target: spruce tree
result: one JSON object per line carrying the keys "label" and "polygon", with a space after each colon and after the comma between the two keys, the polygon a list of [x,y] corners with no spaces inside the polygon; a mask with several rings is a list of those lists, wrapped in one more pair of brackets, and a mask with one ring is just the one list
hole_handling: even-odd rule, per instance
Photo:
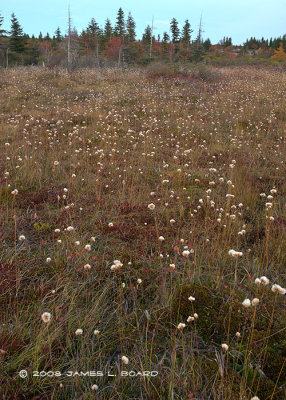
{"label": "spruce tree", "polygon": [[116,36],[118,36],[122,38],[125,34],[125,28],[124,13],[122,9],[123,8],[119,8],[117,15],[116,25],[115,28],[115,32]]}
{"label": "spruce tree", "polygon": [[59,42],[63,39],[62,38],[61,32],[59,27],[58,27],[55,32],[55,39],[58,43]]}
{"label": "spruce tree", "polygon": [[149,24],[145,29],[144,34],[143,32],[142,41],[145,43],[143,44],[148,44],[148,46],[151,42],[152,30]]}
{"label": "spruce tree", "polygon": [[162,42],[167,43],[171,42],[170,41],[170,38],[168,34],[166,33],[168,32],[164,32],[163,35]]}
{"label": "spruce tree", "polygon": [[198,34],[195,42],[195,46],[194,53],[193,57],[194,61],[198,62],[201,61],[203,55],[205,50],[202,44],[202,31],[203,33],[202,26],[202,19],[201,17],[200,21]]}
{"label": "spruce tree", "polygon": [[206,51],[210,51],[209,50],[211,46],[211,42],[209,38],[207,39],[203,42],[203,46]]}
{"label": "spruce tree", "polygon": [[23,30],[20,25],[14,13],[12,13],[11,18],[11,22],[10,41],[10,46],[11,50],[20,53],[24,51],[24,44],[25,38],[24,40]]}
{"label": "spruce tree", "polygon": [[177,43],[179,41],[180,33],[178,25],[178,21],[174,18],[171,20],[170,27],[170,28],[172,36],[172,41],[173,43]]}
{"label": "spruce tree", "polygon": [[0,12],[0,38],[6,31],[1,28],[3,24],[4,20],[4,18],[1,14]]}
{"label": "spruce tree", "polygon": [[92,33],[90,34],[96,35],[100,34],[100,29],[97,23],[94,18],[92,18],[88,25],[87,30],[87,32]]}
{"label": "spruce tree", "polygon": [[113,31],[111,23],[109,19],[107,19],[105,23],[104,30],[104,40],[108,41],[112,38],[113,34]]}
{"label": "spruce tree", "polygon": [[190,43],[191,37],[191,33],[194,31],[191,28],[188,18],[185,22],[185,23],[182,30],[181,39],[183,41],[186,43]]}
{"label": "spruce tree", "polygon": [[135,40],[136,33],[135,32],[136,25],[134,20],[130,12],[129,11],[126,24],[127,36],[129,42],[134,42]]}
{"label": "spruce tree", "polygon": [[166,33],[168,32],[164,32],[163,34],[162,43],[162,50],[164,55],[166,56],[169,50],[169,46],[170,38],[168,34]]}

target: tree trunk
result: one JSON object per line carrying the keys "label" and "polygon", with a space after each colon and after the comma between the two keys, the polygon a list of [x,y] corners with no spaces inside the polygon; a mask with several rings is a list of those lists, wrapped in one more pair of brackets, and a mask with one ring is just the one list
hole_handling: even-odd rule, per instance
{"label": "tree trunk", "polygon": [[120,68],[121,61],[122,47],[122,45],[119,50],[118,61],[118,68]]}

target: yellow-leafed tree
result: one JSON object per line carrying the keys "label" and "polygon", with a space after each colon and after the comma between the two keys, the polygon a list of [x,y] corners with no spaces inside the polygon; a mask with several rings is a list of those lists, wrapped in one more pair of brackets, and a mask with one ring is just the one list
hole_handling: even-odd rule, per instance
{"label": "yellow-leafed tree", "polygon": [[275,53],[271,58],[277,60],[282,60],[280,61],[286,60],[286,54],[283,47],[283,43],[281,42],[280,41],[280,45],[278,49],[274,51],[276,52]]}

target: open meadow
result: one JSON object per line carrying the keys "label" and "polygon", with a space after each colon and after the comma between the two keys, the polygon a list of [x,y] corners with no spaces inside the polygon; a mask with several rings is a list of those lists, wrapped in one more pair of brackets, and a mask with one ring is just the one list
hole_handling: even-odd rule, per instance
{"label": "open meadow", "polygon": [[0,397],[6,400],[14,399],[189,400],[281,400],[286,398],[286,273],[286,167],[286,73],[277,68],[233,67],[193,67],[180,73],[159,65],[141,70],[84,70],[72,72],[21,67],[0,72],[0,370]]}

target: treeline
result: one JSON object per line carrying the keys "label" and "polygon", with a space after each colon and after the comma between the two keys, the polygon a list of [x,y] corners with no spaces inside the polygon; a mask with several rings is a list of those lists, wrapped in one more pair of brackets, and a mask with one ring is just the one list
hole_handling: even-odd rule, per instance
{"label": "treeline", "polygon": [[34,65],[43,64],[49,66],[62,66],[70,68],[99,66],[113,63],[119,66],[127,64],[138,64],[145,65],[154,60],[169,60],[175,62],[179,60],[199,61],[204,57],[227,57],[232,58],[249,54],[275,58],[283,60],[286,47],[286,36],[268,40],[252,38],[248,39],[242,46],[233,46],[231,37],[225,37],[217,44],[212,44],[210,39],[202,40],[202,23],[195,35],[188,18],[186,19],[181,30],[175,17],[170,22],[170,31],[155,36],[153,30],[153,23],[147,26],[141,38],[137,40],[136,29],[136,24],[130,12],[125,18],[124,11],[120,8],[117,14],[115,27],[108,18],[105,22],[104,27],[100,27],[93,17],[81,34],[72,26],[70,17],[65,35],[58,27],[52,36],[48,33],[43,36],[42,32],[38,37],[26,35],[14,13],[11,17],[11,27],[9,33],[2,29],[4,20],[0,14],[0,65],[4,66],[23,65]]}

